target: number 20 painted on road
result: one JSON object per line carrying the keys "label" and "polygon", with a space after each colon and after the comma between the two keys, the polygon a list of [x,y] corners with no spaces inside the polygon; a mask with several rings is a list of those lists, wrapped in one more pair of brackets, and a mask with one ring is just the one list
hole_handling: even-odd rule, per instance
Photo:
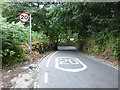
{"label": "number 20 painted on road", "polygon": [[[66,59],[67,58],[63,59],[62,60],[60,63],[61,64],[80,64],[78,60],[79,59],[72,59],[70,58]],[[73,61],[74,61],[74,62],[73,63]]]}
{"label": "number 20 painted on road", "polygon": [[[57,57],[55,60],[55,68],[56,68],[63,71],[74,72],[79,72],[84,70],[87,69],[87,66],[81,61],[77,58],[69,57]],[[80,64],[84,67],[80,68],[82,67],[79,68],[73,69],[72,68],[68,69],[61,67],[60,64],[71,64],[75,65],[79,64],[78,65]],[[73,61],[74,61],[74,62],[73,63]]]}

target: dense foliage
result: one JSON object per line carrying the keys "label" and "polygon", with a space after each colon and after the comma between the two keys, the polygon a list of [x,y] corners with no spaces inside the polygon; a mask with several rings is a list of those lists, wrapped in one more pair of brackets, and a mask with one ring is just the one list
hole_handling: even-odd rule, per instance
{"label": "dense foliage", "polygon": [[[1,25],[0,24],[0,28],[2,32],[2,36],[0,38],[2,38],[2,47],[3,45],[1,52],[3,54],[0,54],[2,56],[3,64],[4,65],[12,65],[10,64],[20,62],[25,60],[29,60],[29,58],[27,54],[25,54],[25,52],[23,48],[20,46],[25,44],[28,43],[29,43],[29,36],[30,38],[29,32],[30,34],[29,29],[29,27],[25,27],[22,22],[14,23],[15,22],[10,23],[6,22],[4,18],[3,17],[3,21]],[[38,40],[36,41],[40,40],[44,40],[49,41],[49,40],[46,36],[41,33],[38,34],[37,32],[33,31],[32,32],[32,42]]]}
{"label": "dense foliage", "polygon": [[[120,23],[119,25],[120,17],[120,13],[119,9],[120,7],[119,2],[115,2],[111,3],[60,3],[56,5],[54,5],[56,9],[53,9],[51,12],[53,17],[52,18],[52,25],[57,27],[62,31],[58,33],[65,32],[63,33],[70,31],[73,33],[78,33],[78,38],[77,45],[81,50],[91,52],[89,53],[94,53],[103,55],[106,57],[112,56],[114,60],[115,59],[120,60]],[[65,34],[68,36],[70,35]]]}
{"label": "dense foliage", "polygon": [[[2,37],[1,35],[2,41],[2,47],[3,45],[2,50],[2,56],[1,54],[3,62],[3,63],[9,65],[12,63],[14,63],[18,61],[21,61],[21,59],[28,59],[28,57],[24,55],[24,52],[22,52],[22,48],[19,47],[19,45],[24,43],[26,41],[27,43],[27,38],[26,38],[28,33],[28,29],[27,31],[28,28],[26,29],[23,24],[19,22],[15,24],[14,22],[10,24],[6,22],[4,22],[0,25],[0,29],[2,30]],[[15,56],[17,60],[14,60]]]}
{"label": "dense foliage", "polygon": [[[60,2],[55,3],[53,2],[3,2],[2,1],[1,6],[3,10],[2,12],[2,16],[6,18],[6,22],[5,21],[2,27],[1,27],[3,31],[3,50],[4,52],[8,52],[7,48],[8,50],[9,48],[9,55],[13,55],[17,53],[12,49],[17,45],[22,44],[30,41],[27,41],[29,31],[29,23],[25,23],[24,25],[19,22],[19,14],[22,12],[26,12],[30,14],[31,12],[32,16],[32,36],[36,36],[31,40],[35,41],[35,40],[39,41],[44,36],[44,40],[48,41],[50,40],[55,46],[58,45],[59,41],[64,40],[68,38],[75,38],[78,40],[76,41],[78,48],[79,46],[80,50],[86,51],[92,53],[100,54],[105,56],[106,57],[112,57],[115,59],[120,60],[120,23],[119,25],[120,17],[120,13],[119,9],[120,7],[119,2],[103,2],[105,3],[89,2]],[[10,54],[11,51],[12,54]]]}

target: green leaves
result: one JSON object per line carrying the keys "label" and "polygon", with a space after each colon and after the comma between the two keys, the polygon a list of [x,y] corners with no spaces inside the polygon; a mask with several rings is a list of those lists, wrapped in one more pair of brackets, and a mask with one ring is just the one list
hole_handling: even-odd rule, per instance
{"label": "green leaves", "polygon": [[[0,4],[3,10],[2,9],[2,14],[6,19],[9,23],[4,22],[4,23],[0,25],[3,35],[2,34],[3,42],[3,49],[9,48],[9,49],[14,51],[14,48],[18,47],[21,44],[28,43],[30,35],[29,34],[29,23],[22,24],[24,23],[19,22],[19,14],[22,12],[27,12],[28,14],[32,13],[32,40],[44,40],[49,41],[50,39],[53,43],[57,43],[60,39],[64,40],[68,38],[74,37],[80,39],[80,48],[82,48],[85,46],[85,42],[87,38],[93,38],[96,44],[104,45],[108,45],[109,47],[108,43],[111,42],[117,43],[116,40],[120,38],[120,28],[119,30],[120,24],[119,25],[120,18],[119,11],[118,9],[120,5],[116,2],[107,3],[90,2],[92,3],[86,2],[85,3],[79,2],[80,3],[72,2],[66,2],[60,3],[62,2],[57,3],[41,2],[36,2],[36,4],[33,3],[35,2],[24,2],[22,3],[18,2],[10,3],[6,2]],[[95,46],[94,49],[95,52],[99,52],[99,46]],[[85,50],[89,48],[85,47]],[[118,51],[118,48],[114,50]],[[43,7],[39,6],[42,5]],[[114,40],[111,39],[114,38]]]}
{"label": "green leaves", "polygon": [[16,53],[14,51],[10,51],[10,56],[12,56]]}
{"label": "green leaves", "polygon": [[9,52],[9,49],[5,49],[3,53],[4,57],[5,55],[6,57]]}

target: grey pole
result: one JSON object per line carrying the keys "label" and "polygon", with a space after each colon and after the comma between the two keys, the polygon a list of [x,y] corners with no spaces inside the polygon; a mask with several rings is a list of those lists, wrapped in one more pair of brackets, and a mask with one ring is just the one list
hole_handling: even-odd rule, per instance
{"label": "grey pole", "polygon": [[31,37],[31,13],[30,15],[30,57],[31,55],[32,48]]}

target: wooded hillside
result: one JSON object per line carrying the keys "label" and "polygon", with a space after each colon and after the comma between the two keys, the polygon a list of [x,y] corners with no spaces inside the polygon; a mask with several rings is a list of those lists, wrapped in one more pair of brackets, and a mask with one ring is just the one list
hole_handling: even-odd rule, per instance
{"label": "wooded hillside", "polygon": [[[102,56],[116,60],[120,60],[120,22],[119,24],[120,18],[120,3],[118,2],[109,2],[104,3],[90,2],[56,2],[58,3],[50,2],[2,2],[1,1],[0,6],[2,9],[2,16],[0,16],[0,17],[3,21],[0,26],[0,30],[2,31],[2,36],[0,36],[1,39],[2,37],[2,46],[1,55],[3,59],[3,63],[9,65],[13,64],[12,63],[21,61],[25,60],[29,60],[29,56],[27,56],[24,52],[23,48],[19,49],[20,45],[29,44],[29,24],[28,22],[23,24],[23,23],[19,21],[19,14],[23,12],[25,12],[32,15],[32,42],[37,41],[42,41],[48,43],[48,42],[52,43],[53,44],[53,48],[51,47],[52,49],[56,48],[56,47],[61,40],[61,38],[63,39],[72,38],[76,38],[75,42],[77,47],[81,50],[85,52],[93,53],[102,55]],[[41,54],[41,52],[43,50],[39,50]],[[48,47],[47,45],[44,47]],[[51,44],[48,46],[50,47]]]}

